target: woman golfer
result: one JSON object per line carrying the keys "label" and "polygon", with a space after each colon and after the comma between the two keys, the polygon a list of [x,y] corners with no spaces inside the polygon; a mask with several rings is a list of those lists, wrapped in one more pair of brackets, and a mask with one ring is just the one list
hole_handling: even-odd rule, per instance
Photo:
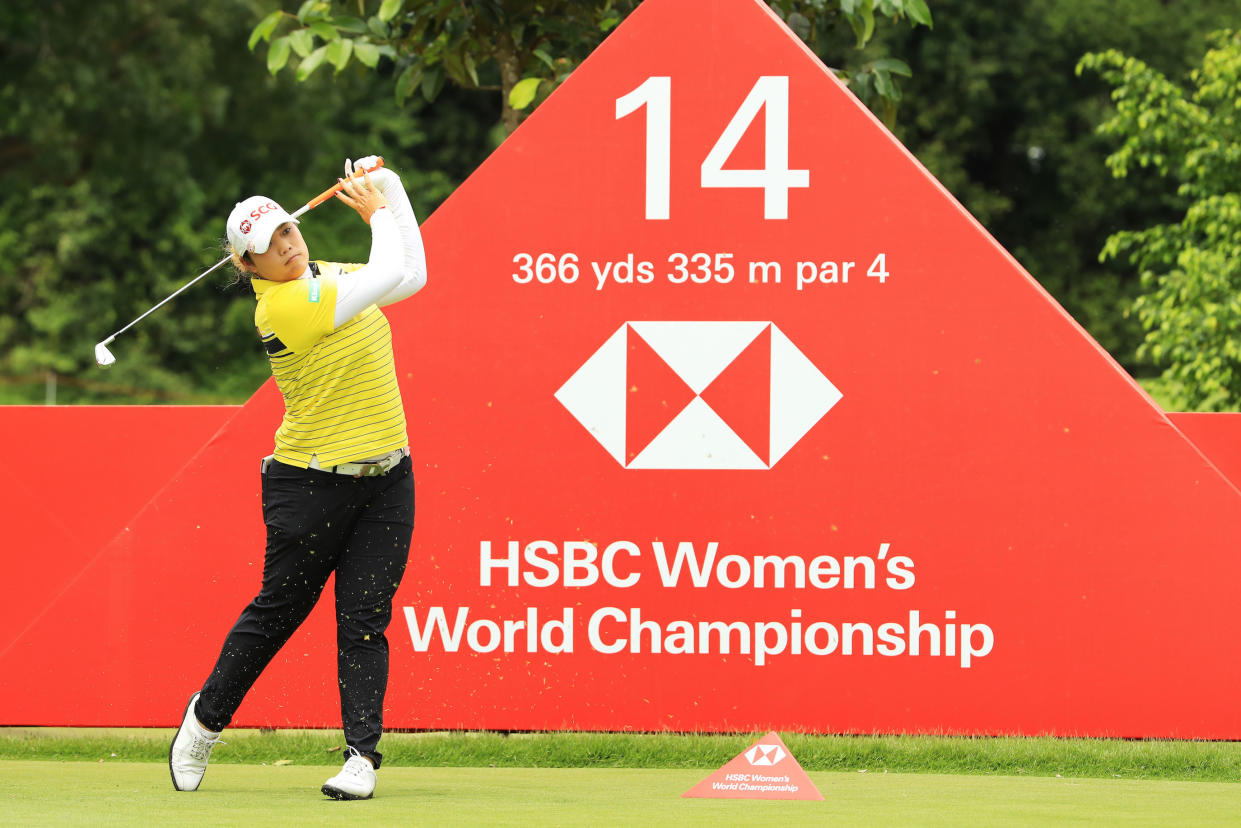
{"label": "woman golfer", "polygon": [[364,265],[311,261],[297,221],[272,200],[258,195],[237,204],[226,222],[235,265],[251,280],[257,299],[255,322],[287,409],[275,437],[275,452],[262,462],[262,495],[267,544],[260,592],[237,619],[205,684],[191,698],[170,750],[169,767],[176,790],[197,790],[213,747],[256,679],[314,607],[329,575],[335,573],[339,689],[346,748],[344,768],[322,786],[322,793],[337,799],[371,798],[382,757],[378,750],[388,672],[387,628],[393,599],[405,569],[414,519],[414,481],[388,323],[380,308],[411,296],[426,284],[425,256],[417,222],[398,176],[386,168],[352,181],[348,176],[377,162],[373,156],[345,166],[346,180],[337,196],[371,226],[370,260]]}

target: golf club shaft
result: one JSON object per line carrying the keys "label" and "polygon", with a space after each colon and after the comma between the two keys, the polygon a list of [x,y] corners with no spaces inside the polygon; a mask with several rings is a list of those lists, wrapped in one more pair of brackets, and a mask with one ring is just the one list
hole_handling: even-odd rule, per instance
{"label": "golf club shaft", "polygon": [[158,303],[150,308],[138,317],[100,343],[105,346],[109,344],[119,335],[135,325],[140,321],[212,272],[216,270],[230,260],[231,255],[225,257],[208,269],[191,280]]}
{"label": "golf club shaft", "polygon": [[[100,343],[105,347],[121,334],[212,272],[224,265],[231,258],[230,254],[205,271],[194,278]],[[343,182],[338,182],[308,202],[290,216],[297,218],[332,197],[342,189]],[[355,179],[384,166],[383,158],[378,158],[376,164],[368,168],[356,172],[349,179]]]}

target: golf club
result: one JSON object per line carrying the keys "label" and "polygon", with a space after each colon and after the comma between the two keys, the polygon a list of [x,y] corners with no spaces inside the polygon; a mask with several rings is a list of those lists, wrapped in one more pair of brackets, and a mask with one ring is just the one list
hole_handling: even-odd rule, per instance
{"label": "golf club", "polygon": [[[230,260],[231,255],[227,255],[214,265],[201,273],[161,301],[95,346],[95,360],[100,367],[109,367],[117,360],[107,347],[119,335],[135,325],[144,318],[211,273],[219,268]],[[297,218],[332,197],[342,189],[343,181],[324,191],[291,214],[291,218]],[[350,178],[356,178],[382,167],[384,163],[382,158],[378,158],[372,167],[356,171]]]}

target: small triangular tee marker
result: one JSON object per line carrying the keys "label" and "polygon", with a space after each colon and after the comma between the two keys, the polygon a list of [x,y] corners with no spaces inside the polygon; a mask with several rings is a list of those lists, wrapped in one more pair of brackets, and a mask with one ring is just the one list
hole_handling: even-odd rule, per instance
{"label": "small triangular tee marker", "polygon": [[682,798],[717,798],[783,800],[823,800],[824,798],[776,732],[772,731],[754,743],[697,785],[683,794]]}

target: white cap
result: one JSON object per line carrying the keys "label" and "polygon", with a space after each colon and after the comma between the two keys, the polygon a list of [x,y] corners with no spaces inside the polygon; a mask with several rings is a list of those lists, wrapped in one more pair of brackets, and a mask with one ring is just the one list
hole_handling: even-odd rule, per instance
{"label": "white cap", "polygon": [[265,196],[256,195],[236,204],[228,219],[227,232],[229,240],[234,250],[239,254],[250,252],[261,254],[267,251],[273,234],[277,228],[286,222],[299,223],[275,201]]}

